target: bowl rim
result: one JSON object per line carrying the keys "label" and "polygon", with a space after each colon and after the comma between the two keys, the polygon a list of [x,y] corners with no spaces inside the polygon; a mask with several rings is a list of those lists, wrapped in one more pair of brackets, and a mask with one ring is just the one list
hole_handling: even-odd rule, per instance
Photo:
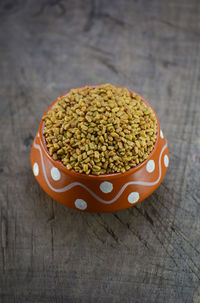
{"label": "bowl rim", "polygon": [[[134,93],[141,98],[144,103],[149,107],[151,108],[156,118],[157,122],[157,136],[155,144],[153,149],[146,159],[141,163],[134,167],[128,170],[123,173],[115,173],[96,175],[88,174],[88,175],[77,172],[73,170],[68,170],[64,164],[59,160],[54,160],[50,155],[47,148],[45,138],[43,134],[44,124],[45,126],[45,121],[41,119],[39,127],[39,134],[41,145],[47,157],[53,164],[56,167],[66,174],[76,178],[95,180],[106,179],[113,179],[121,177],[130,175],[137,171],[141,168],[146,165],[149,160],[149,159],[155,152],[156,148],[158,144],[158,140],[160,132],[160,125],[158,117],[154,109],[151,105],[146,99],[136,92],[128,88],[122,86],[112,85],[118,88],[127,88],[130,93]],[[58,97],[52,102],[43,115],[43,116],[47,114],[50,109],[51,111],[51,109],[57,101],[59,97],[61,97],[65,96],[70,93],[71,89],[66,92]],[[101,85],[103,84],[94,84],[90,85],[86,85],[78,87],[76,88],[92,87],[96,87]]]}

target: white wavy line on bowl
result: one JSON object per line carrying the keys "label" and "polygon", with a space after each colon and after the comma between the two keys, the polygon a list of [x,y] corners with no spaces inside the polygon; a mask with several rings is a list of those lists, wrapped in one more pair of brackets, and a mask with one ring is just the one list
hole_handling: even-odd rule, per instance
{"label": "white wavy line on bowl", "polygon": [[68,185],[63,188],[57,189],[52,186],[49,181],[47,177],[45,168],[44,163],[41,147],[37,144],[34,141],[34,147],[39,150],[41,158],[42,167],[44,174],[44,175],[46,182],[51,190],[57,192],[63,192],[67,191],[76,186],[80,186],[85,189],[96,199],[100,202],[106,204],[110,204],[116,201],[120,196],[126,188],[127,186],[132,185],[136,185],[151,186],[155,185],[160,181],[161,175],[161,157],[164,151],[167,147],[167,142],[165,145],[162,149],[159,158],[159,176],[157,180],[153,182],[135,181],[131,181],[124,184],[120,191],[118,193],[112,200],[108,201],[102,199],[91,190],[83,184],[78,182],[74,182]]}

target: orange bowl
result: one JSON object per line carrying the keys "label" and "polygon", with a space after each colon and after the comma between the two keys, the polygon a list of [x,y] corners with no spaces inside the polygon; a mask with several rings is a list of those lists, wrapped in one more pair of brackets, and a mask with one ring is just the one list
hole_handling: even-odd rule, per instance
{"label": "orange bowl", "polygon": [[[149,103],[142,97],[136,93],[144,101],[146,105],[152,109],[157,120],[157,139],[155,143],[154,148],[151,153],[145,161],[124,173],[117,173],[100,175],[98,176],[81,174],[72,170],[67,170],[61,161],[53,159],[48,152],[43,134],[43,130],[45,121],[41,120],[38,132],[34,139],[31,150],[31,165],[37,181],[47,194],[57,201],[67,206],[81,211],[94,212],[112,212],[127,208],[140,202],[150,195],[161,183],[165,175],[169,162],[169,153],[167,143],[160,126],[158,118],[155,112]],[[49,111],[57,100],[57,98],[49,107],[45,113]],[[70,92],[66,92],[63,96]],[[98,85],[91,85],[94,87]]]}

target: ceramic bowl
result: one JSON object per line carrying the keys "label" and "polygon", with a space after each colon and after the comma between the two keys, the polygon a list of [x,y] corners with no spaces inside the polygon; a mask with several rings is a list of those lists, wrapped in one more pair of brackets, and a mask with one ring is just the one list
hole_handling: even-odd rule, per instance
{"label": "ceramic bowl", "polygon": [[[97,176],[81,174],[71,170],[67,170],[61,161],[53,159],[48,152],[43,134],[43,130],[45,121],[41,120],[39,130],[34,139],[31,151],[31,164],[34,175],[37,181],[47,194],[57,201],[67,206],[81,211],[92,212],[109,212],[118,211],[132,206],[140,202],[150,195],[161,183],[165,175],[169,162],[169,153],[167,143],[163,133],[160,128],[160,124],[157,115],[151,106],[144,98],[139,95],[147,106],[151,107],[157,120],[157,139],[152,152],[144,162],[124,173],[117,173],[101,175]],[[57,100],[55,100],[49,107],[45,113],[49,111]],[[67,91],[63,96],[69,93]]]}

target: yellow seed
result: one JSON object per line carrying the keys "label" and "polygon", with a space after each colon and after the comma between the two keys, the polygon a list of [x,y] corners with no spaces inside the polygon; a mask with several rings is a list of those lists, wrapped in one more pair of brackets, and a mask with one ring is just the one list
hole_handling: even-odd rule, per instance
{"label": "yellow seed", "polygon": [[60,159],[66,167],[72,168],[81,173],[97,175],[107,173],[118,172],[122,173],[131,168],[144,161],[152,151],[157,138],[157,122],[153,112],[150,108],[146,106],[139,96],[134,93],[130,94],[128,90],[123,88],[117,88],[109,84],[93,87],[89,87],[71,90],[67,96],[59,97],[57,101],[50,111],[42,118],[45,122],[43,132],[49,153],[55,160]]}
{"label": "yellow seed", "polygon": [[54,135],[59,135],[60,131],[59,128],[53,128]]}
{"label": "yellow seed", "polygon": [[76,154],[79,155],[81,154],[80,148],[79,150],[77,147],[76,152]]}
{"label": "yellow seed", "polygon": [[52,145],[50,148],[49,146],[49,152],[51,156],[55,150],[55,149]]}
{"label": "yellow seed", "polygon": [[113,156],[113,160],[118,160],[120,158],[117,156]]}
{"label": "yellow seed", "polygon": [[102,136],[100,136],[99,139],[101,143],[104,143],[104,137]]}
{"label": "yellow seed", "polygon": [[60,149],[60,148],[59,144],[55,143],[56,144],[53,144],[54,149],[56,150]]}
{"label": "yellow seed", "polygon": [[95,158],[99,158],[99,153],[100,152],[96,151],[95,150],[94,155]]}
{"label": "yellow seed", "polygon": [[119,137],[119,135],[115,132],[111,132],[111,136],[114,137]]}
{"label": "yellow seed", "polygon": [[95,165],[94,164],[93,169],[98,171],[99,170],[101,169],[99,166]]}
{"label": "yellow seed", "polygon": [[108,156],[108,151],[105,151],[104,154],[105,158],[107,158],[108,160],[109,154]]}
{"label": "yellow seed", "polygon": [[138,152],[138,147],[136,145],[134,148],[136,155]]}
{"label": "yellow seed", "polygon": [[55,152],[53,155],[53,159],[56,160],[58,159],[57,154]]}
{"label": "yellow seed", "polygon": [[77,159],[79,162],[82,160],[82,155],[79,155]]}
{"label": "yellow seed", "polygon": [[72,133],[68,132],[66,134],[67,138],[71,138],[72,137]]}
{"label": "yellow seed", "polygon": [[88,130],[88,127],[86,125],[82,125],[81,128],[84,130]]}
{"label": "yellow seed", "polygon": [[85,159],[87,158],[87,153],[85,151],[82,155],[82,158]]}
{"label": "yellow seed", "polygon": [[89,122],[93,121],[92,120],[91,116],[86,116],[85,119]]}
{"label": "yellow seed", "polygon": [[93,154],[93,150],[89,150],[88,152],[87,150],[87,155],[89,155]]}
{"label": "yellow seed", "polygon": [[88,165],[86,164],[81,165],[83,166],[83,170],[84,172],[88,171]]}
{"label": "yellow seed", "polygon": [[141,142],[137,141],[135,143],[138,148],[140,147],[140,143]]}
{"label": "yellow seed", "polygon": [[59,149],[57,152],[57,155],[61,155],[64,154],[64,150],[63,149]]}

